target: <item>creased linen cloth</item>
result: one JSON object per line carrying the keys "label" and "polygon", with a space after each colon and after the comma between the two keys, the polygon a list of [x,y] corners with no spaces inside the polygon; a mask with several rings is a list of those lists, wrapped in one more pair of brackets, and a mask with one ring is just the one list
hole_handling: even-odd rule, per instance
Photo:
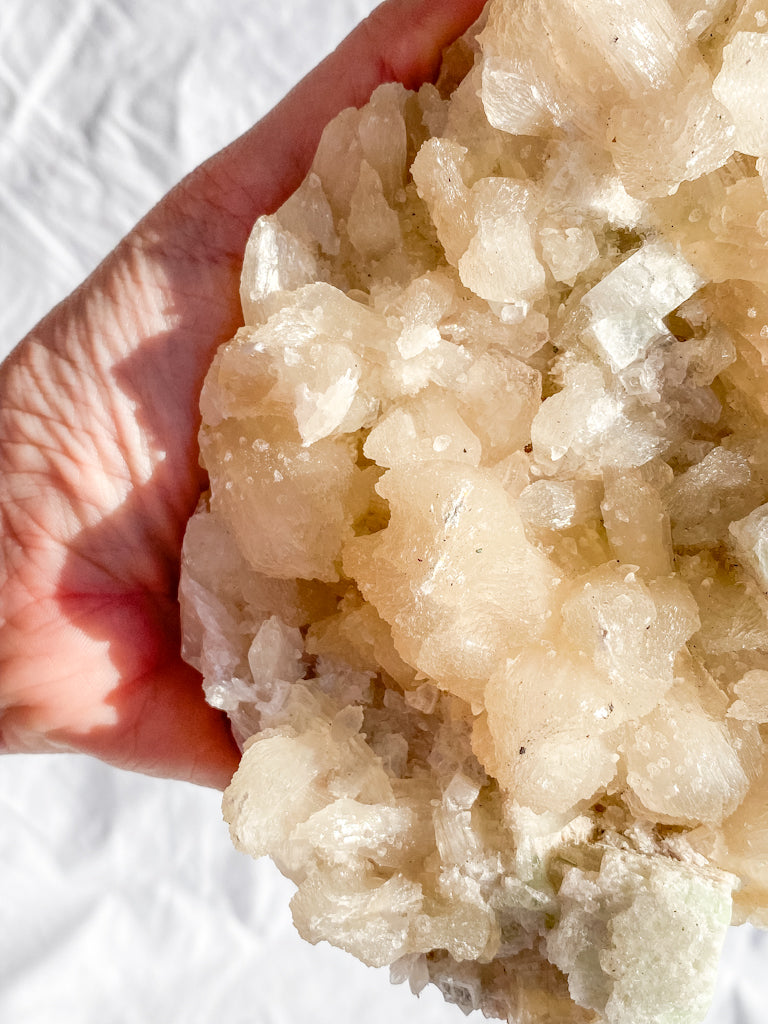
{"label": "creased linen cloth", "polygon": [[[464,1018],[430,988],[417,1001],[404,986],[391,987],[385,971],[373,971],[326,945],[311,948],[294,934],[287,905],[293,888],[267,863],[255,863],[233,850],[219,811],[219,794],[182,784],[121,773],[85,758],[61,755],[0,758],[0,1023],[8,1024],[203,1024],[227,1020],[227,1024],[450,1024]],[[3,0],[0,10],[0,358],[53,305],[68,293],[176,180],[260,117],[374,5],[373,0],[117,0]],[[768,936],[750,929],[731,930],[709,1024],[765,1024],[768,1003]]]}

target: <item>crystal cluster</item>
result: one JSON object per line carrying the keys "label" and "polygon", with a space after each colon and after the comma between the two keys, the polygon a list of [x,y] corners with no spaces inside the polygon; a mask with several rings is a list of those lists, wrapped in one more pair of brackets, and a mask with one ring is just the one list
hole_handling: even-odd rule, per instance
{"label": "crystal cluster", "polygon": [[768,925],[768,119],[768,12],[751,0],[493,0],[475,30],[448,50],[438,86],[380,88],[363,110],[346,110],[326,131],[306,181],[278,212],[256,222],[245,254],[241,289],[245,326],[216,355],[202,391],[201,454],[212,485],[186,533],[181,593],[185,657],[203,673],[208,701],[229,713],[244,758],[223,802],[234,842],[254,856],[269,855],[298,886],[292,905],[296,927],[309,941],[327,940],[419,989],[433,981],[451,1001],[518,1024],[696,1024],[706,1013],[722,939],[729,922]]}

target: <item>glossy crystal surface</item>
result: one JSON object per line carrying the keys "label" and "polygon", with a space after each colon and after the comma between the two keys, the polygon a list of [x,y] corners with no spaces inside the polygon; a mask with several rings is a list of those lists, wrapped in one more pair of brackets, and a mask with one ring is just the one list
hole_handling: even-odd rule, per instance
{"label": "glossy crystal surface", "polygon": [[364,109],[346,111],[326,130],[308,179],[279,212],[256,223],[243,262],[244,327],[216,355],[203,390],[200,444],[212,488],[188,527],[181,590],[186,657],[202,671],[209,701],[228,712],[245,753],[223,803],[234,841],[253,856],[269,855],[298,886],[292,905],[297,928],[310,941],[328,940],[419,988],[431,981],[460,1006],[519,1023],[694,1024],[705,1016],[727,924],[768,924],[768,837],[765,729],[768,722],[768,259],[767,16],[750,2],[697,4],[659,0],[493,0],[476,31],[453,47],[437,87],[383,86]]}

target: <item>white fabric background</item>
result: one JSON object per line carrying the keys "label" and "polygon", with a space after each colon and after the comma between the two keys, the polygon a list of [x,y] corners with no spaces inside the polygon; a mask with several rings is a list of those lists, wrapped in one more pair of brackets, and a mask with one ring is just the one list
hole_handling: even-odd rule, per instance
{"label": "white fabric background", "polygon": [[[303,944],[293,932],[287,907],[291,889],[267,863],[256,864],[231,849],[216,793],[118,772],[81,757],[29,757],[0,758],[0,1022],[8,1024],[287,1024],[451,1024],[462,1016],[430,989],[417,1002],[404,987],[391,987],[386,972],[368,970],[336,950]],[[371,0],[8,0],[0,4],[0,357],[90,270],[127,230],[181,175],[264,113],[374,5]],[[709,1024],[765,1024],[768,1002],[767,942],[762,933],[732,929]]]}

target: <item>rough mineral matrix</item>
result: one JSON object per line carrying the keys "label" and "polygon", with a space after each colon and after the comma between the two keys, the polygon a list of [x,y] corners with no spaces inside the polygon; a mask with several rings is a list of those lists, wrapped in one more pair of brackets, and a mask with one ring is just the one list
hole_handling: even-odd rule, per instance
{"label": "rough mineral matrix", "polygon": [[245,255],[241,288],[245,325],[216,355],[202,392],[201,450],[211,489],[187,529],[181,594],[186,658],[202,671],[209,702],[227,711],[245,753],[223,805],[237,847],[270,857],[298,886],[291,905],[299,932],[312,943],[325,939],[419,989],[431,981],[460,1006],[520,1024],[696,1024],[706,1015],[724,932],[730,921],[768,925],[768,3],[745,0],[493,0],[479,26],[448,51],[437,87],[382,86],[363,110],[345,110],[326,131],[308,178],[281,210],[256,222]]}

